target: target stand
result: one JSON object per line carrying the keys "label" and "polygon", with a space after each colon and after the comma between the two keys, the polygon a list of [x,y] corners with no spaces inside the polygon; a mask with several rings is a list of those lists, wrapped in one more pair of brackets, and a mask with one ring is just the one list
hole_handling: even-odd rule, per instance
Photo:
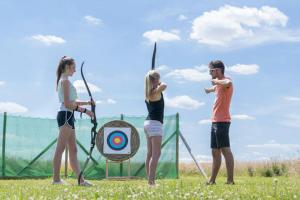
{"label": "target stand", "polygon": [[[130,157],[128,160],[124,161],[112,161],[108,159],[106,159],[106,179],[129,179],[134,178],[131,175],[131,168]],[[128,166],[127,175],[128,176],[109,176],[109,164],[112,163],[119,163],[121,167],[122,165],[123,167],[123,164],[127,161]]]}
{"label": "target stand", "polygon": [[[126,179],[131,178],[131,165],[130,158],[134,156],[138,150],[140,143],[139,135],[135,127],[125,121],[121,120],[115,120],[107,123],[102,126],[99,131],[97,135],[96,142],[97,147],[99,151],[106,159],[106,179]],[[113,163],[119,163],[120,167],[120,176],[109,176],[109,165]],[[128,164],[127,176],[122,176],[123,164]]]}

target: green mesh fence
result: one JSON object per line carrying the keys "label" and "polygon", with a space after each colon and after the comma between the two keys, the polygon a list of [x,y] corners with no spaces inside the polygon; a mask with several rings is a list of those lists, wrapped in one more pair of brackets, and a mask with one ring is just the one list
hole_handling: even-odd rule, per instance
{"label": "green mesh fence", "polygon": [[[21,178],[25,177],[32,178],[39,178],[52,176],[52,161],[56,145],[56,140],[58,133],[58,129],[56,119],[48,119],[24,117],[0,114],[0,129],[2,133],[0,135],[1,146],[0,165],[0,178]],[[164,117],[164,132],[162,144],[162,150],[157,171],[157,178],[178,178],[178,146],[179,124],[179,116],[178,114]],[[140,137],[140,147],[137,153],[129,160],[131,161],[130,170],[131,176],[142,177],[146,177],[144,162],[147,150],[146,140],[143,127],[145,117],[139,117],[122,115],[118,117],[104,118],[98,118],[98,129],[107,122],[114,120],[121,119],[126,121],[135,126],[139,133]],[[76,133],[78,152],[78,159],[82,168],[87,157],[90,146],[91,137],[90,132],[92,125],[89,119],[76,119]],[[106,160],[99,152],[96,146],[95,147],[91,159],[84,173],[86,178],[93,179],[100,179],[105,178],[106,166]],[[123,163],[109,163],[109,176],[128,176],[128,164],[126,161]],[[63,157],[61,171],[61,175],[74,176],[70,167],[65,161],[65,154]]]}

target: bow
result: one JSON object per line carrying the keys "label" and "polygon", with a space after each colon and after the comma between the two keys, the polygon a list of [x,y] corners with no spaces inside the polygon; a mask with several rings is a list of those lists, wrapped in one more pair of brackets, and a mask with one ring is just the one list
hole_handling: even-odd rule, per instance
{"label": "bow", "polygon": [[[91,131],[94,132],[96,131],[97,123],[96,115],[95,110],[96,106],[95,104],[91,104],[91,110],[94,114],[94,116],[95,117],[91,118],[91,124],[92,122],[94,126],[93,127]],[[83,68],[84,62],[82,62],[81,67],[81,75],[87,90],[90,98],[91,102],[94,102],[93,98],[88,85],[85,78],[83,74]]]}
{"label": "bow", "polygon": [[156,51],[156,41],[155,43],[152,57],[152,61],[151,70],[154,70],[155,69],[155,65]]}
{"label": "bow", "polygon": [[[95,141],[97,133],[96,129],[97,127],[97,120],[95,111],[96,107],[97,106],[93,103],[91,103],[91,111],[94,113],[94,117],[91,118],[91,122],[93,125],[93,127],[91,129],[91,142],[90,151],[86,161],[81,172],[80,173],[78,179],[78,185],[80,185],[80,180],[86,167],[91,157],[91,155],[95,145]],[[82,62],[81,67],[81,75],[87,90],[89,95],[90,99],[91,102],[94,102],[93,98],[88,85],[85,78],[83,74],[83,68],[84,62]]]}

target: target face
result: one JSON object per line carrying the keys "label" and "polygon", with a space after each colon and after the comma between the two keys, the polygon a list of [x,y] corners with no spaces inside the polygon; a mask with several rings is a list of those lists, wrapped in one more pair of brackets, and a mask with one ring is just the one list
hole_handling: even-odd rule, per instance
{"label": "target face", "polygon": [[131,152],[130,142],[131,136],[131,128],[113,127],[106,127],[108,128],[104,128],[104,153],[109,154],[130,154]]}

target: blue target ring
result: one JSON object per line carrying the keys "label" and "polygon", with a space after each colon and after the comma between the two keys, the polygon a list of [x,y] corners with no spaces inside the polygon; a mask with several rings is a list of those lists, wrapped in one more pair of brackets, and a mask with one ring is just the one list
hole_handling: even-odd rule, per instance
{"label": "blue target ring", "polygon": [[127,136],[124,132],[117,130],[110,133],[109,134],[107,138],[107,143],[110,148],[117,151],[123,150],[127,145],[128,143],[128,138]]}

